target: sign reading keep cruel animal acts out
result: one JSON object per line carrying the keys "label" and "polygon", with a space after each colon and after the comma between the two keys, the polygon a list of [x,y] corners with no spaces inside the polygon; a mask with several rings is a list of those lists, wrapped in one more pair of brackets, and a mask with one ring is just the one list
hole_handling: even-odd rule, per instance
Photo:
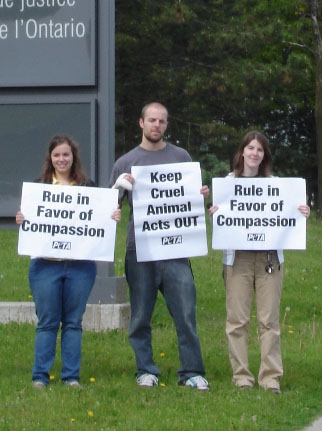
{"label": "sign reading keep cruel animal acts out", "polygon": [[206,229],[203,196],[199,193],[202,186],[200,164],[193,162],[182,163],[132,167],[131,173],[135,179],[133,190],[133,203],[137,261],[151,261],[207,255],[207,248]]}
{"label": "sign reading keep cruel animal acts out", "polygon": [[220,208],[213,214],[213,232],[212,245],[213,249],[254,250],[299,249],[306,249],[306,218],[298,211],[298,206],[306,204],[306,191],[305,180],[300,178],[238,178],[229,177],[225,178],[212,178],[213,202]]}
{"label": "sign reading keep cruel animal acts out", "polygon": [[22,255],[28,255],[40,257],[70,259],[106,261],[112,262],[114,258],[116,227],[116,222],[111,218],[113,211],[117,209],[118,201],[118,190],[92,187],[64,186],[25,182],[22,189],[21,212],[23,213],[24,219],[19,231],[18,253]]}

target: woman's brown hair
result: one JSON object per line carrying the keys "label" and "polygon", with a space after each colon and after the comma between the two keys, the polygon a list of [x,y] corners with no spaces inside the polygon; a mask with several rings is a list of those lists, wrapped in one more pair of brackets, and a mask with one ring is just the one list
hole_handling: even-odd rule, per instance
{"label": "woman's brown hair", "polygon": [[243,153],[244,149],[252,140],[256,140],[262,145],[264,152],[264,156],[262,161],[259,167],[258,175],[261,177],[266,177],[270,176],[271,172],[272,159],[271,152],[269,146],[269,142],[265,135],[258,131],[250,131],[243,137],[236,153],[234,157],[233,164],[233,170],[235,177],[239,177],[242,175],[244,168],[244,162]]}
{"label": "woman's brown hair", "polygon": [[72,152],[73,158],[73,162],[71,167],[70,176],[70,181],[72,181],[78,185],[84,185],[88,180],[88,178],[82,167],[77,144],[73,139],[66,135],[56,135],[50,140],[48,151],[44,164],[40,181],[43,183],[52,183],[52,177],[55,172],[55,170],[52,164],[51,157],[52,151],[58,146],[65,143],[70,146]]}

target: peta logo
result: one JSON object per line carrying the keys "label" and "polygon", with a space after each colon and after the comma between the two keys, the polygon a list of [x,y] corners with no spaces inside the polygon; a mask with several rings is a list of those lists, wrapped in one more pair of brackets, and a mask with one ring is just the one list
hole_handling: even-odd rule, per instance
{"label": "peta logo", "polygon": [[265,234],[249,233],[247,236],[247,241],[265,241]]}
{"label": "peta logo", "polygon": [[166,245],[181,244],[182,242],[182,236],[180,235],[176,236],[172,236],[164,237],[161,238],[162,242],[162,245]]}
{"label": "peta logo", "polygon": [[67,250],[71,250],[71,242],[57,241],[53,241],[52,245],[52,249],[58,249]]}

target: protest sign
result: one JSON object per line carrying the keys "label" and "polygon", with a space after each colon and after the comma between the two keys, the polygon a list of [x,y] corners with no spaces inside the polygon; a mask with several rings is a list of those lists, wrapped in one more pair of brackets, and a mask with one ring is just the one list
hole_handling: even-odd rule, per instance
{"label": "protest sign", "polygon": [[306,249],[306,218],[298,211],[298,206],[306,203],[306,191],[305,180],[300,178],[240,178],[229,177],[225,178],[213,178],[212,182],[213,196],[213,203],[220,207],[213,215],[213,230],[212,245],[213,249],[254,250],[299,249]]}
{"label": "protest sign", "polygon": [[207,245],[204,206],[204,200],[200,192],[202,186],[200,164],[193,162],[182,163],[132,167],[131,173],[135,179],[133,190],[133,199],[134,221],[137,257],[139,262],[207,255]]}
{"label": "protest sign", "polygon": [[114,258],[116,223],[111,217],[113,211],[117,209],[118,201],[118,190],[90,187],[52,185],[39,183],[29,183],[25,182],[22,189],[21,212],[23,213],[24,219],[19,231],[18,254],[52,258],[88,260],[107,261],[112,262]]}

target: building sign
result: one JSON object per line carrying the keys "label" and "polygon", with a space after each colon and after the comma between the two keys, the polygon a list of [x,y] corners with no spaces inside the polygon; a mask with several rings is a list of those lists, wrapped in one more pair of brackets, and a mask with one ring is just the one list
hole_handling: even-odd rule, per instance
{"label": "building sign", "polygon": [[43,86],[74,86],[95,85],[95,34],[96,24],[95,20],[96,6],[96,0],[0,0],[0,55],[1,59],[0,78],[0,87]]}
{"label": "building sign", "polygon": [[0,137],[1,141],[0,150],[0,204],[0,217],[13,217],[19,208],[21,196],[21,185],[23,181],[34,181],[40,176],[45,157],[47,153],[50,139],[57,134],[63,133],[72,137],[78,144],[83,167],[92,180],[97,181],[95,169],[95,156],[97,148],[95,141],[95,122],[96,104],[94,100],[87,103],[59,103],[54,103],[0,104]]}

